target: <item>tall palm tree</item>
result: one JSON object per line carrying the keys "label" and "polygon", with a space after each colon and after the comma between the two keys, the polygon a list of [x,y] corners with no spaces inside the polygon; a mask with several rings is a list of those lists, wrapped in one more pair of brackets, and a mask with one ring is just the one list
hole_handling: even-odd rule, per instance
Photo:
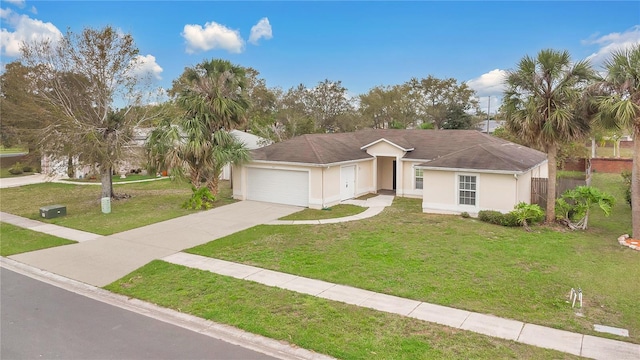
{"label": "tall palm tree", "polygon": [[526,56],[520,60],[516,70],[509,71],[506,78],[505,104],[507,128],[526,143],[547,153],[549,178],[547,192],[546,219],[547,223],[555,221],[555,201],[557,164],[556,159],[559,145],[584,137],[589,132],[589,119],[581,116],[577,109],[582,91],[589,81],[593,79],[594,73],[587,61],[572,62],[569,52],[546,49],[540,51],[535,58]]}
{"label": "tall palm tree", "polygon": [[193,187],[200,188],[204,182],[214,196],[218,193],[219,177],[225,164],[245,162],[249,159],[249,151],[228,132],[244,125],[246,113],[250,105],[245,91],[246,81],[244,69],[224,60],[215,59],[206,61],[186,70],[174,83],[170,93],[176,97],[176,105],[183,109],[183,116],[176,120],[166,119],[151,136],[148,147],[153,161],[156,165],[165,166],[172,169],[173,174],[189,179]]}
{"label": "tall palm tree", "polygon": [[617,129],[629,129],[633,130],[634,148],[631,189],[632,221],[632,235],[636,237],[640,236],[640,160],[637,156],[640,156],[640,43],[628,48],[614,52],[610,58],[604,63],[608,74],[599,84],[606,95],[597,97],[596,100],[600,110],[599,119],[606,127]]}

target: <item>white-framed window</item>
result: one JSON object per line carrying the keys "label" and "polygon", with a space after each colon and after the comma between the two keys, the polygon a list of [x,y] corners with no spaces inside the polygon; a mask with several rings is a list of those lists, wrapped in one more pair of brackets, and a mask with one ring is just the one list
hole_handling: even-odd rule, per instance
{"label": "white-framed window", "polygon": [[423,169],[417,168],[415,168],[414,171],[415,185],[415,189],[423,189],[423,184],[424,178],[423,173]]}
{"label": "white-framed window", "polygon": [[473,175],[458,175],[458,205],[467,205],[476,206],[477,190],[477,177]]}

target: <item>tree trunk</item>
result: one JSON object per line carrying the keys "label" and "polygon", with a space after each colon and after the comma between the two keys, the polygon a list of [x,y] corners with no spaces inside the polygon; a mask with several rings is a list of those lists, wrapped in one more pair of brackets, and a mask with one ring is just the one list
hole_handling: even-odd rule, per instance
{"label": "tree trunk", "polygon": [[101,197],[103,198],[107,197],[112,198],[114,194],[113,195],[112,176],[112,171],[110,167],[104,166],[100,166],[101,182]]}
{"label": "tree trunk", "polygon": [[73,161],[73,155],[69,155],[68,157],[67,166],[67,174],[70,179],[76,178],[75,177],[75,169]]}
{"label": "tree trunk", "polygon": [[596,156],[596,142],[595,138],[591,138],[591,158],[595,158]]}
{"label": "tree trunk", "polygon": [[211,178],[207,179],[206,185],[209,189],[211,192],[211,194],[217,197],[218,193],[219,183],[219,176],[212,176]]}
{"label": "tree trunk", "polygon": [[557,144],[552,144],[547,148],[548,168],[548,176],[547,195],[546,214],[546,218],[545,222],[549,224],[555,222],[555,211],[556,189],[556,185],[557,163],[556,159],[557,153]]}
{"label": "tree trunk", "polygon": [[631,184],[631,195],[632,217],[632,238],[640,237],[640,166],[640,159],[637,158],[640,156],[640,131],[636,130],[634,136],[634,147],[633,162]]}
{"label": "tree trunk", "polygon": [[200,172],[193,167],[192,166],[190,173],[190,181],[193,187],[194,187],[199,190],[201,181],[200,180]]}

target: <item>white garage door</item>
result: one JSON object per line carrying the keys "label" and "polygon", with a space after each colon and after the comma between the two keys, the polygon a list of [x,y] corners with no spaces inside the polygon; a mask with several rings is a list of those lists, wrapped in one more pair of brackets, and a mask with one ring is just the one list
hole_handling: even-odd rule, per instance
{"label": "white garage door", "polygon": [[309,183],[308,172],[304,171],[296,171],[252,168],[248,168],[247,179],[247,199],[252,200],[277,203],[307,207],[309,199]]}

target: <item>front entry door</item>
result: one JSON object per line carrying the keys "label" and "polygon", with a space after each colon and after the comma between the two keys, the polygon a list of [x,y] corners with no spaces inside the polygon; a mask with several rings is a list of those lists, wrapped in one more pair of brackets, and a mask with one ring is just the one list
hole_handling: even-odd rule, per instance
{"label": "front entry door", "polygon": [[346,166],[341,168],[341,200],[345,200],[350,199],[355,197],[355,180],[356,166]]}

